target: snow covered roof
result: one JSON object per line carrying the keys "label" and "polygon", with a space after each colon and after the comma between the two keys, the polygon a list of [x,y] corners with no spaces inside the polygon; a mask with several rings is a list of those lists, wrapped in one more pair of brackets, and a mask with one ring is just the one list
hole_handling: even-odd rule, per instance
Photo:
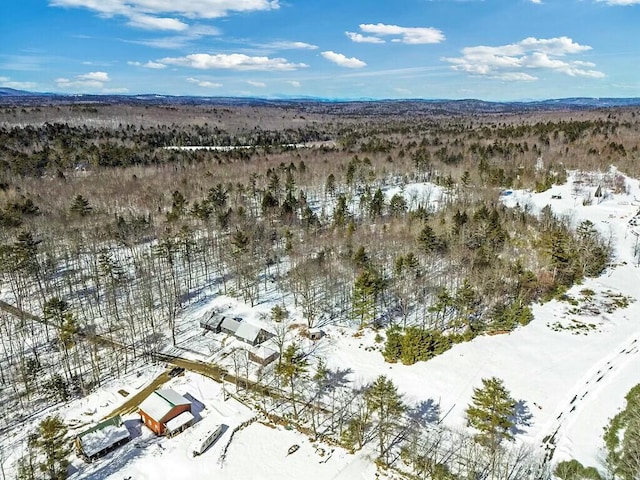
{"label": "snow covered roof", "polygon": [[262,329],[258,326],[254,324],[247,322],[242,322],[238,328],[235,334],[237,338],[251,342],[255,342]]}
{"label": "snow covered roof", "polygon": [[243,323],[241,318],[229,317],[225,317],[220,325],[223,330],[231,331],[235,334],[239,328]]}
{"label": "snow covered roof", "polygon": [[130,434],[127,428],[122,422],[118,415],[106,421],[102,422],[77,436],[81,444],[83,453],[89,458],[109,448],[116,443],[129,438]]}
{"label": "snow covered roof", "polygon": [[212,327],[217,328],[224,319],[224,317],[214,311],[215,312],[208,312],[203,315],[200,321],[200,325],[207,325]]}
{"label": "snow covered roof", "polygon": [[191,412],[186,411],[172,419],[166,423],[166,427],[169,432],[172,432],[178,430],[195,419]]}
{"label": "snow covered roof", "polygon": [[278,355],[277,351],[268,347],[262,346],[257,346],[252,350],[252,354],[257,358],[263,360],[269,359],[270,358],[274,355]]}
{"label": "snow covered roof", "polygon": [[148,416],[160,422],[175,406],[191,404],[191,402],[171,389],[161,389],[155,391],[140,404],[139,409],[145,412]]}
{"label": "snow covered roof", "polygon": [[187,405],[192,403],[188,399],[171,389],[158,389],[155,393],[161,396],[171,403],[175,406],[180,405]]}

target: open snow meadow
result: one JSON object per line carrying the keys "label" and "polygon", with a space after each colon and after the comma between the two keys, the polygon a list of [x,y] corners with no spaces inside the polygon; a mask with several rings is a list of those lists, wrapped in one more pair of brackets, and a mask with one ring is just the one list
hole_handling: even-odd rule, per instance
{"label": "open snow meadow", "polygon": [[[368,384],[383,374],[393,381],[407,406],[416,407],[427,421],[459,430],[468,428],[465,413],[475,388],[479,387],[483,378],[499,377],[517,402],[515,443],[540,449],[552,455],[552,463],[575,458],[585,465],[602,467],[606,453],[601,435],[610,420],[624,405],[624,395],[640,381],[640,277],[638,238],[640,234],[640,186],[638,180],[624,177],[624,193],[598,192],[599,176],[617,174],[615,170],[605,173],[570,172],[567,182],[540,193],[523,190],[501,191],[499,200],[509,207],[518,207],[537,214],[548,204],[556,215],[568,218],[574,226],[588,219],[613,246],[614,258],[603,274],[572,287],[563,298],[533,305],[533,321],[510,332],[479,336],[468,342],[460,343],[429,361],[407,365],[386,363],[381,353],[382,343],[373,329],[358,330],[340,321],[323,326],[320,340],[298,339],[315,359],[323,359],[329,369],[341,372],[354,389]],[[265,479],[365,479],[397,475],[391,470],[376,473],[374,445],[353,453],[335,444],[299,431],[284,422],[270,422],[265,414],[273,405],[262,404],[259,396],[238,397],[238,377],[257,382],[273,364],[262,367],[239,360],[240,340],[200,328],[200,322],[214,311],[251,323],[268,331],[275,325],[267,319],[274,306],[284,304],[294,323],[303,316],[290,297],[272,288],[254,308],[214,286],[201,301],[189,307],[178,316],[176,345],[164,347],[163,355],[179,357],[189,362],[184,373],[166,377],[164,361],[136,366],[118,378],[109,381],[86,397],[37,412],[30,424],[50,414],[60,414],[73,435],[117,412],[130,432],[131,441],[89,464],[72,455],[70,470],[72,479]],[[162,377],[160,384],[190,399],[195,424],[174,437],[157,437],[141,423],[135,404],[122,406]],[[6,429],[0,438],[5,476],[12,479],[28,428]],[[447,200],[439,186],[424,183],[384,189],[388,198],[400,191],[410,203],[438,202]],[[200,456],[192,455],[198,440],[212,425],[223,424],[222,436]],[[204,370],[208,364],[220,367],[229,377],[214,378]],[[279,349],[274,340],[266,341],[266,348]],[[10,303],[15,300],[4,290],[3,299]],[[201,374],[194,365],[203,366]]]}

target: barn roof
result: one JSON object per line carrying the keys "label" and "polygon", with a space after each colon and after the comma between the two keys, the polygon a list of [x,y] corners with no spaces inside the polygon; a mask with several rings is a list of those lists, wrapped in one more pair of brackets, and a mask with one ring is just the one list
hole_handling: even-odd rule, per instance
{"label": "barn roof", "polygon": [[191,403],[188,399],[171,389],[160,389],[155,392],[156,393],[164,398],[175,406],[191,404]]}
{"label": "barn roof", "polygon": [[109,448],[122,440],[129,438],[130,434],[127,428],[122,422],[120,416],[115,416],[96,425],[78,435],[78,438],[82,447],[82,451],[88,458]]}
{"label": "barn roof", "polygon": [[242,322],[238,328],[235,334],[235,336],[241,339],[252,343],[255,342],[262,329],[258,326],[247,322]]}
{"label": "barn roof", "polygon": [[161,389],[155,391],[150,395],[140,404],[139,408],[143,411],[150,417],[159,422],[175,407],[181,405],[190,405],[192,402],[170,389]]}

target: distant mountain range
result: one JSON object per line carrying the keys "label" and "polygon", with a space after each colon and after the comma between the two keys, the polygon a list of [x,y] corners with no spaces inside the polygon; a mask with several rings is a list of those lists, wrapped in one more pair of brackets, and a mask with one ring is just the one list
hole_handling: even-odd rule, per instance
{"label": "distant mountain range", "polygon": [[118,103],[139,104],[186,105],[205,104],[231,106],[254,105],[289,107],[293,106],[309,111],[321,111],[327,113],[365,113],[373,115],[390,114],[421,114],[492,113],[545,110],[571,110],[633,106],[640,106],[640,98],[590,98],[584,97],[514,102],[493,102],[474,99],[451,100],[441,99],[428,100],[420,99],[379,100],[373,99],[331,99],[316,97],[286,97],[270,98],[248,97],[217,97],[175,96],[151,94],[135,95],[104,95],[39,93],[1,87],[0,92],[0,105],[11,106],[20,106],[69,103],[80,104],[111,104]]}

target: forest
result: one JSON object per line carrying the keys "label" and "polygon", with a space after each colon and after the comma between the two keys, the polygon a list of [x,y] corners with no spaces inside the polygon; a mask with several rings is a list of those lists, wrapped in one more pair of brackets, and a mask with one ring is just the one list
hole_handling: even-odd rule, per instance
{"label": "forest", "polygon": [[[608,192],[624,193],[624,177],[608,169],[613,165],[630,177],[640,177],[640,111],[637,107],[497,113],[371,113],[354,109],[350,114],[289,106],[48,104],[0,107],[0,364],[0,435],[46,408],[84,396],[143,363],[155,362],[185,328],[183,312],[216,291],[254,307],[275,294],[282,299],[269,318],[280,348],[280,360],[255,383],[237,387],[242,394],[262,402],[274,417],[288,418],[302,430],[355,450],[374,442],[381,467],[393,468],[400,457],[405,478],[550,478],[549,463],[542,453],[508,447],[515,423],[481,423],[481,411],[496,402],[506,418],[516,405],[499,379],[485,379],[467,413],[477,435],[453,431],[435,422],[427,429],[418,408],[404,403],[394,384],[382,375],[373,383],[359,389],[304,348],[297,338],[315,327],[342,326],[354,333],[375,330],[385,362],[409,365],[435,357],[459,343],[511,331],[532,321],[531,305],[564,296],[570,287],[604,272],[612,259],[612,244],[591,222],[558,216],[547,206],[539,215],[524,205],[508,209],[499,199],[515,188],[544,192],[577,170],[582,185],[593,185],[589,172],[605,172],[597,185]],[[23,478],[54,478],[55,469],[41,473],[27,457],[19,469]],[[631,479],[639,470],[625,465],[620,478]],[[574,468],[559,478],[586,478]],[[611,465],[620,465],[630,457],[611,456]],[[414,183],[426,186],[419,195],[409,189]],[[284,398],[279,410],[265,404]],[[301,318],[289,318],[294,308],[302,312]],[[599,202],[597,194],[583,202]]]}

